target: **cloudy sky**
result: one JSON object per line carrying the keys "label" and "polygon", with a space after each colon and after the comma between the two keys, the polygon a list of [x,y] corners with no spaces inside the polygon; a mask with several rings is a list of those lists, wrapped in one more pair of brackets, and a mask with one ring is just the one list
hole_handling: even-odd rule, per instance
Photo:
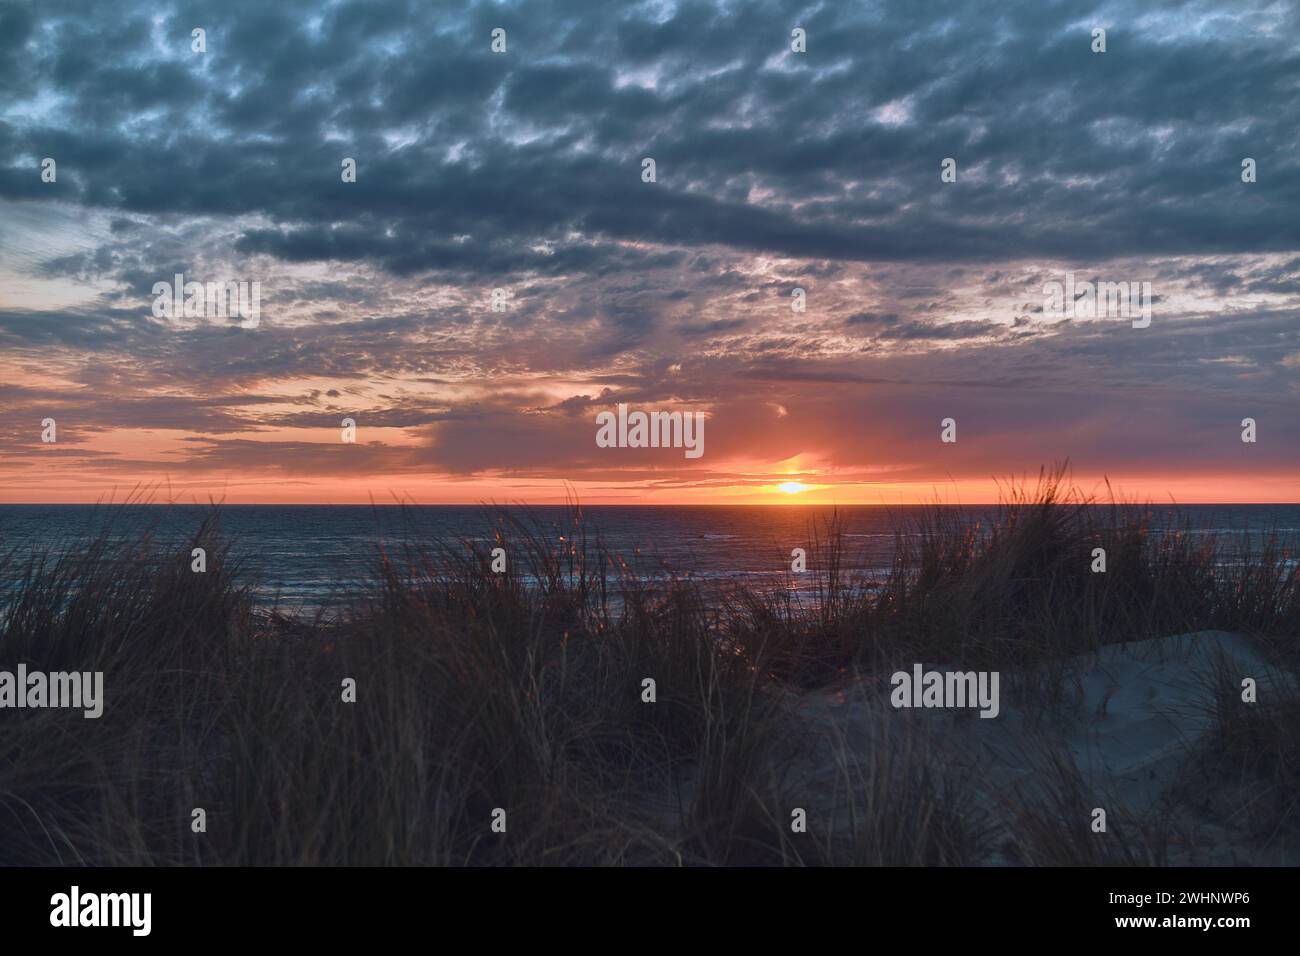
{"label": "cloudy sky", "polygon": [[[86,2],[0,3],[0,502],[87,500],[151,485],[165,498],[236,501],[554,501],[571,489],[587,502],[990,500],[993,480],[1068,458],[1085,488],[1107,479],[1134,496],[1185,501],[1300,501],[1300,4],[1281,2],[647,2],[266,2]],[[705,452],[596,447],[596,414],[617,405],[705,413]],[[259,323],[155,317],[153,287],[175,276],[261,283]],[[1050,314],[1043,287],[1072,273],[1077,281],[1151,283],[1150,327],[1122,315]],[[955,419],[957,442],[940,441],[942,419]],[[1256,420],[1257,442],[1242,442],[1242,419]],[[794,28],[806,30],[806,53],[791,51]],[[356,420],[356,442],[342,441],[342,419]],[[1106,52],[1093,53],[1093,29],[1105,28]],[[343,159],[356,159],[356,182],[343,182]],[[41,441],[45,418],[56,420],[56,442]],[[946,158],[956,160],[956,182],[941,181]],[[643,159],[654,158],[656,182],[643,182]]]}

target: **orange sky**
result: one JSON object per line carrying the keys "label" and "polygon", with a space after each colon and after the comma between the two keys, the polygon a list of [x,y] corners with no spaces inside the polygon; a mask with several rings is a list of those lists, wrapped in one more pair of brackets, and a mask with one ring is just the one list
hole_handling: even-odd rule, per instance
{"label": "orange sky", "polygon": [[[421,504],[562,503],[572,494],[586,504],[761,504],[890,505],[927,503],[974,504],[996,502],[1007,478],[941,478],[931,481],[840,481],[832,474],[764,467],[758,462],[735,463],[745,477],[735,483],[704,487],[676,487],[669,483],[491,475],[428,477],[405,474],[337,478],[287,477],[262,474],[167,474],[164,458],[155,467],[136,476],[110,475],[80,474],[66,463],[29,462],[23,469],[0,471],[0,503],[90,503],[141,494],[157,502],[203,503],[213,499],[231,504],[277,503],[357,504],[402,501]],[[1173,476],[1135,473],[1122,478],[1111,476],[1111,485],[1123,499],[1187,504],[1300,502],[1300,479],[1289,475],[1243,477],[1229,473]],[[1074,485],[1104,501],[1108,495],[1104,476],[1076,470],[1071,470]],[[131,457],[147,454],[148,436],[137,436]],[[1037,475],[1021,473],[1013,477],[1033,481]]]}

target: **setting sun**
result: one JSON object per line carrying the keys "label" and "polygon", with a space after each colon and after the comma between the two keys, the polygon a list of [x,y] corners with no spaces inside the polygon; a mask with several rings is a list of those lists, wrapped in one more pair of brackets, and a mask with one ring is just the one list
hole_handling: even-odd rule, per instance
{"label": "setting sun", "polygon": [[783,483],[778,486],[781,492],[792,495],[807,490],[810,486],[794,481]]}

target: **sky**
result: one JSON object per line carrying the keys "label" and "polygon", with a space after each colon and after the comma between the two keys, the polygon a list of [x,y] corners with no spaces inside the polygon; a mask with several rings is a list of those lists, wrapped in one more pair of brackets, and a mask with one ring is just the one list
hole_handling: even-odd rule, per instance
{"label": "sky", "polygon": [[[1300,4],[1288,2],[648,2],[123,2],[0,3],[0,503],[97,501],[145,491],[156,500],[250,502],[558,502],[573,494],[586,503],[887,503],[995,500],[999,484],[1068,460],[1080,488],[1163,502],[1300,502]],[[704,452],[597,445],[597,414],[627,408],[703,415]],[[259,283],[257,320],[157,315],[155,287],[181,273],[187,280]],[[1149,321],[1084,305],[1052,311],[1045,289],[1072,281],[1128,283],[1150,295]]]}

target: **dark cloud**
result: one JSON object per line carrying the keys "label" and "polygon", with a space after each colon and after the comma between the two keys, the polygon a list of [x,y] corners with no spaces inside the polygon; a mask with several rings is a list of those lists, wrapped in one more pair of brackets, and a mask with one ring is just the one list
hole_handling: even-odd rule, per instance
{"label": "dark cloud", "polygon": [[[607,260],[599,240],[721,245],[822,261],[896,260],[1285,250],[1299,246],[1297,132],[1298,10],[1258,3],[1253,34],[1245,11],[1230,33],[1192,29],[1219,20],[1212,6],[1194,3],[1097,10],[1112,29],[1107,54],[1091,54],[1086,19],[1074,3],[967,3],[943,30],[921,6],[829,6],[796,18],[775,3],[701,4],[631,8],[559,2],[450,9],[445,6],[364,1],[321,8],[309,3],[186,3],[152,21],[153,7],[125,2],[62,5],[55,11],[9,7],[0,70],[27,78],[27,90],[57,90],[63,105],[55,112],[9,111],[0,130],[0,155],[9,154],[0,195],[31,198],[33,172],[17,165],[19,155],[55,155],[61,162],[60,196],[122,212],[257,216],[275,225],[247,228],[239,248],[292,260],[369,260],[397,272],[437,270],[505,273],[547,268],[535,244],[550,241],[552,270],[591,270]],[[788,29],[795,18],[810,31],[808,54],[788,53]],[[488,34],[495,24],[508,28],[512,44],[503,56],[488,51]],[[189,52],[189,28],[202,22],[208,31],[208,54]],[[1248,154],[1261,164],[1258,183],[1241,184],[1239,161]],[[640,183],[640,159],[649,154],[659,162],[659,183]],[[345,186],[338,175],[342,156],[357,158],[360,179]],[[959,182],[940,184],[939,160],[957,158]]]}

